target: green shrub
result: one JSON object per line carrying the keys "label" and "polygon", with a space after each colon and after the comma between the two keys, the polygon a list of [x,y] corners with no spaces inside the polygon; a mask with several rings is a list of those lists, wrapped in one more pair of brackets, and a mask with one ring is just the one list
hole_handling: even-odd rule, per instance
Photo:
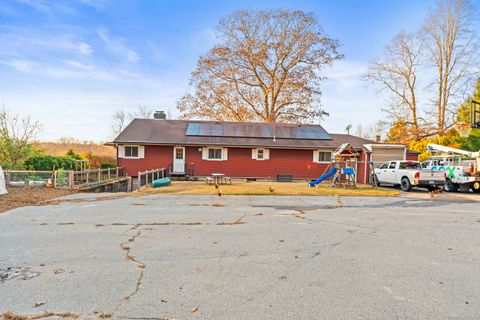
{"label": "green shrub", "polygon": [[100,167],[102,168],[100,169],[116,168],[116,163],[110,162],[105,162],[101,163]]}
{"label": "green shrub", "polygon": [[73,158],[62,156],[35,156],[31,157],[25,161],[25,166],[31,170],[47,171],[63,169],[64,170],[75,170],[75,162]]}

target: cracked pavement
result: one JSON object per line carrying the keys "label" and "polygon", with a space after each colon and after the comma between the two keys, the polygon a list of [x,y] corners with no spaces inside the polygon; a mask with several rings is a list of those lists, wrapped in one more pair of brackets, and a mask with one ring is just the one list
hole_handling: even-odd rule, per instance
{"label": "cracked pavement", "polygon": [[480,312],[480,216],[479,203],[468,199],[427,199],[417,195],[413,198],[232,196],[188,196],[158,195],[116,198],[94,202],[96,195],[74,195],[68,199],[85,197],[85,201],[69,201],[50,206],[18,208],[0,216],[0,313],[8,310],[20,315],[57,314],[77,315],[87,319],[421,319],[477,319]]}

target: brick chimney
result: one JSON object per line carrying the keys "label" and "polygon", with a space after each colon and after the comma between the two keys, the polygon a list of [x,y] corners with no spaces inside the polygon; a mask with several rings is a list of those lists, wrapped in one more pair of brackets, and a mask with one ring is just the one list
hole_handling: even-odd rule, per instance
{"label": "brick chimney", "polygon": [[166,115],[164,111],[155,111],[153,115],[153,118],[156,119],[160,120],[164,120],[166,119]]}

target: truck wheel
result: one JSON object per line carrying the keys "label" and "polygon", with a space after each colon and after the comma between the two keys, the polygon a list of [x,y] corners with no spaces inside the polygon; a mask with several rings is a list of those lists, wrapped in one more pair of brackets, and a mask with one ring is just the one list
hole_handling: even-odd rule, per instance
{"label": "truck wheel", "polygon": [[476,193],[480,193],[480,182],[478,181],[477,181],[473,183],[471,187],[472,191]]}
{"label": "truck wheel", "polygon": [[408,178],[407,177],[403,177],[405,178],[402,178],[401,183],[401,190],[405,192],[409,192],[411,189],[411,184]]}
{"label": "truck wheel", "polygon": [[454,183],[449,179],[447,179],[444,186],[444,190],[447,192],[454,192],[458,191],[459,187],[459,185],[455,183]]}

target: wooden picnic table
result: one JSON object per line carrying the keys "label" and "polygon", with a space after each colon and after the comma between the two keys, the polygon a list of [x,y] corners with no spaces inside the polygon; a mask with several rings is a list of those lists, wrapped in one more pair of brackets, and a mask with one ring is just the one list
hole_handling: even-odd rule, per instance
{"label": "wooden picnic table", "polygon": [[219,173],[212,173],[211,175],[214,181],[214,183],[218,184],[222,184],[224,183],[223,179],[225,176],[225,174]]}

